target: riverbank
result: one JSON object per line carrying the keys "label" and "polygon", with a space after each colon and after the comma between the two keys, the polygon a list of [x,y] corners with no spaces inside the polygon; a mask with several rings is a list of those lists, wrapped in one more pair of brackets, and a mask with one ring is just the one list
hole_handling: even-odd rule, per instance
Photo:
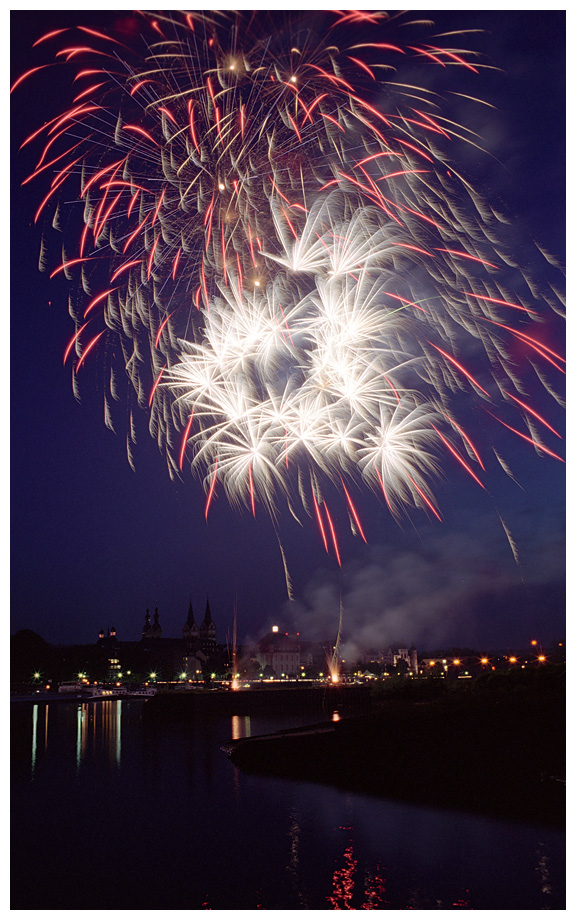
{"label": "riverbank", "polygon": [[373,698],[369,685],[317,684],[300,681],[296,683],[281,682],[254,684],[249,688],[229,689],[203,689],[159,692],[147,707],[146,715],[150,720],[177,721],[192,719],[196,713],[213,713],[234,715],[273,714],[283,715],[316,714],[319,719],[330,718],[335,710],[342,714],[372,710]]}
{"label": "riverbank", "polygon": [[[402,693],[379,700],[373,698],[372,712],[315,727],[229,742],[226,749],[233,763],[245,771],[333,785],[339,788],[419,804],[560,827],[565,822],[565,704],[563,671],[490,682],[465,692],[443,692],[435,699],[404,699]],[[407,687],[408,695],[417,696],[415,687]]]}
{"label": "riverbank", "polygon": [[60,693],[56,691],[21,693],[10,693],[10,704],[67,703],[76,703],[99,702],[122,700],[142,700],[151,698],[156,691],[120,690],[98,690],[74,693]]}

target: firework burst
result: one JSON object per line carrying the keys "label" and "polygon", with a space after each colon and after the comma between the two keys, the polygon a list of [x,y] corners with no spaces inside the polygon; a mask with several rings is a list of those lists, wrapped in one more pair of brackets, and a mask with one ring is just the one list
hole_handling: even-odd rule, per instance
{"label": "firework burst", "polygon": [[[39,148],[36,166],[26,180],[45,184],[34,220],[57,226],[71,191],[80,226],[76,234],[64,234],[59,258],[43,247],[42,263],[74,284],[69,307],[76,327],[66,352],[77,390],[85,363],[104,353],[112,364],[104,418],[111,427],[119,381],[126,375],[175,476],[188,467],[204,482],[207,514],[219,485],[231,504],[265,509],[276,521],[283,505],[316,518],[326,546],[339,550],[322,489],[326,481],[342,490],[354,532],[364,535],[349,487],[360,483],[376,491],[395,516],[414,506],[439,517],[431,482],[446,462],[456,462],[483,488],[482,448],[474,444],[456,408],[464,395],[468,414],[479,407],[489,424],[504,426],[545,455],[559,456],[544,443],[554,429],[530,401],[535,385],[559,400],[548,378],[563,373],[563,361],[537,330],[562,309],[557,291],[534,282],[505,246],[507,226],[449,163],[450,143],[475,137],[444,114],[438,94],[401,80],[401,67],[480,72],[476,56],[460,48],[455,35],[415,37],[424,27],[401,14],[336,11],[320,14],[276,14],[214,11],[138,13],[138,36],[80,28],[41,37],[40,49],[56,45],[55,61],[70,73],[74,94],[67,107],[24,141]],[[20,78],[39,79],[41,66]],[[130,420],[129,449],[136,435]]]}

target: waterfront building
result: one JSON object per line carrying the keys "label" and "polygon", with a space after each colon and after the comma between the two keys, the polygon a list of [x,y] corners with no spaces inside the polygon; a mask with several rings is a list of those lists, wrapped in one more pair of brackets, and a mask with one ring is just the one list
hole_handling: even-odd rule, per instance
{"label": "waterfront building", "polygon": [[107,633],[101,628],[97,645],[105,653],[107,665],[106,679],[110,681],[116,681],[121,670],[120,650],[115,627],[113,626],[108,629]]}
{"label": "waterfront building", "polygon": [[155,673],[159,679],[172,680],[180,678],[184,674],[190,679],[198,679],[202,677],[214,656],[218,655],[217,631],[208,600],[204,619],[200,627],[196,624],[191,601],[181,637],[164,637],[162,629],[159,610],[156,606],[152,621],[149,608],[146,612],[140,641],[120,641],[113,626],[106,634],[101,628],[96,645],[106,658],[108,679],[116,680],[128,671],[145,676]]}
{"label": "waterfront building", "polygon": [[278,678],[284,676],[295,677],[300,675],[301,667],[301,647],[298,635],[291,635],[279,632],[278,626],[276,626],[258,642],[254,652],[254,656],[263,672]]}
{"label": "waterfront building", "polygon": [[414,674],[418,674],[418,660],[416,647],[412,646],[409,648],[401,648],[393,649],[389,647],[386,652],[382,651],[376,660],[385,667],[390,666],[394,669],[398,667],[399,662],[404,662],[408,671]]}

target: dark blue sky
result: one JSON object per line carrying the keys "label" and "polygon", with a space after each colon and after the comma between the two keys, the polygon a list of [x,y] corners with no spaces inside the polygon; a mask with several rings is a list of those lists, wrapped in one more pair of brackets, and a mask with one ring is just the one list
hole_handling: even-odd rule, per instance
{"label": "dark blue sky", "polygon": [[[233,608],[237,605],[239,638],[256,637],[274,622],[312,638],[336,633],[340,591],[344,601],[344,636],[368,647],[412,641],[422,648],[439,644],[495,647],[558,639],[564,635],[564,465],[538,457],[529,446],[510,436],[498,442],[515,474],[517,485],[495,463],[489,478],[490,494],[481,491],[460,469],[446,461],[444,481],[436,487],[443,524],[413,511],[400,527],[376,497],[367,492],[357,500],[368,538],[368,547],[348,533],[344,505],[340,529],[343,569],[325,554],[313,521],[301,529],[290,517],[283,522],[283,538],[297,601],[287,606],[283,565],[274,532],[264,515],[232,512],[221,498],[204,521],[204,496],[197,480],[170,481],[154,440],[140,436],[134,473],[126,460],[125,429],[113,434],[103,425],[101,365],[87,366],[80,405],[73,396],[69,368],[62,365],[63,351],[74,330],[68,313],[66,283],[38,272],[39,235],[31,223],[42,189],[19,185],[31,168],[30,154],[17,152],[21,140],[45,119],[43,107],[54,108],[53,86],[42,80],[14,95],[12,112],[11,421],[11,555],[12,631],[29,627],[55,643],[95,641],[100,627],[115,625],[121,639],[137,639],[148,607],[158,606],[165,635],[179,635],[191,600],[198,620],[208,595],[221,642],[232,628]],[[442,29],[481,28],[487,33],[474,43],[498,69],[479,76],[477,93],[498,107],[470,110],[477,130],[493,157],[463,150],[463,169],[490,201],[562,261],[565,248],[564,109],[565,103],[564,12],[426,12]],[[12,78],[44,58],[28,51],[33,41],[49,27],[90,21],[102,28],[101,14],[12,12]],[[518,549],[520,565],[515,562],[499,516],[504,519]],[[557,407],[552,422],[563,429],[562,411]]]}

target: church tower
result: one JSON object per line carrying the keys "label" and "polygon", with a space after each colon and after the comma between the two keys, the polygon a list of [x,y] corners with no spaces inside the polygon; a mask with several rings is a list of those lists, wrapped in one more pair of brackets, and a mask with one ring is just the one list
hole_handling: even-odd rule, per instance
{"label": "church tower", "polygon": [[142,631],[142,638],[145,639],[153,638],[154,634],[152,631],[152,627],[151,622],[149,609],[146,610],[145,622]]}
{"label": "church tower", "polygon": [[158,607],[155,607],[154,622],[151,629],[153,638],[161,638],[162,634],[162,629],[159,623],[159,616]]}
{"label": "church tower", "polygon": [[217,645],[216,638],[216,627],[212,619],[209,602],[207,598],[205,615],[199,631],[201,650],[208,656],[212,655],[216,650]]}
{"label": "church tower", "polygon": [[187,619],[182,631],[182,637],[185,643],[187,651],[197,651],[199,644],[199,630],[194,618],[192,605],[190,601]]}

